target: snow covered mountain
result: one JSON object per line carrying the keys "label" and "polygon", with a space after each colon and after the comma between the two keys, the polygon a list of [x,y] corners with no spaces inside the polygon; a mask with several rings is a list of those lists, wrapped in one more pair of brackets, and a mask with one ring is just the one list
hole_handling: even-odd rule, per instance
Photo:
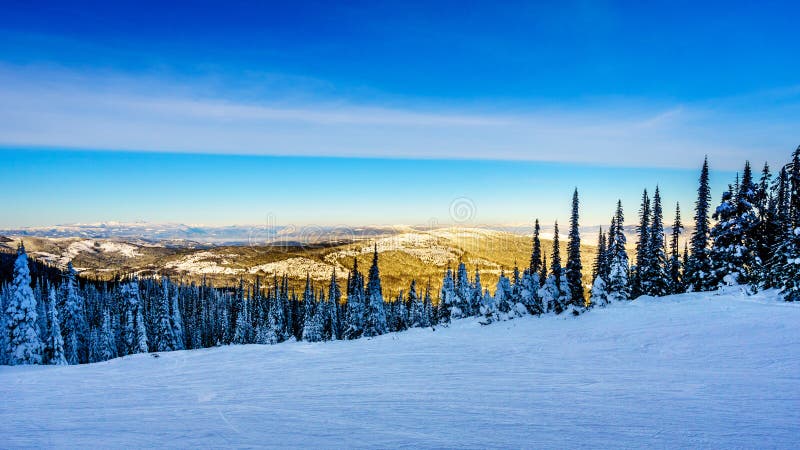
{"label": "snow covered mountain", "polygon": [[454,321],[449,328],[419,329],[368,339],[319,343],[293,342],[270,346],[253,345],[130,356],[85,366],[0,366],[0,429],[4,447],[224,447],[385,448],[408,447],[441,448],[577,448],[796,448],[800,421],[800,332],[800,305],[782,302],[773,291],[748,297],[734,291],[654,298],[644,297],[577,316],[528,317],[482,327],[472,319]]}
{"label": "snow covered mountain", "polygon": [[[233,285],[241,278],[252,282],[258,276],[263,277],[286,274],[296,287],[303,284],[308,273],[314,281],[328,281],[334,268],[342,279],[346,279],[355,257],[366,268],[376,245],[381,257],[381,268],[387,295],[407,289],[413,277],[421,283],[431,279],[435,288],[447,266],[453,267],[460,261],[464,261],[470,271],[479,268],[487,287],[493,287],[502,270],[510,272],[515,265],[524,268],[530,259],[531,237],[499,230],[480,228],[450,228],[418,229],[407,227],[357,229],[348,235],[342,230],[328,234],[324,230],[316,233],[286,232],[268,243],[258,240],[248,244],[224,245],[208,245],[183,240],[180,246],[173,241],[152,241],[140,239],[72,237],[59,238],[24,235],[10,235],[0,246],[10,251],[15,250],[19,241],[23,239],[31,257],[63,268],[70,261],[83,275],[111,280],[116,274],[166,275],[182,279],[200,280],[204,277],[214,283]],[[597,252],[592,240],[582,250],[584,262],[586,283],[590,283],[591,266]],[[543,244],[548,254],[553,242],[544,239]],[[562,252],[566,252],[566,238],[562,235]]]}

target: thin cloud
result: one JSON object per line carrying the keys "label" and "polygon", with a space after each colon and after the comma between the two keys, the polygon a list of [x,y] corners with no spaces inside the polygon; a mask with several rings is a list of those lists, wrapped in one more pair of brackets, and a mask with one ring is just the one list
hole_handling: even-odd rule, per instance
{"label": "thin cloud", "polygon": [[[508,112],[404,107],[385,107],[324,99],[296,101],[235,98],[231,95],[197,95],[192,86],[163,80],[143,80],[39,70],[4,68],[0,72],[0,145],[13,146],[241,154],[364,157],[527,160],[569,162],[629,166],[694,168],[703,155],[710,155],[719,169],[739,168],[744,157],[782,161],[793,146],[798,115],[786,114],[763,117],[725,106],[724,102],[699,105],[621,106],[617,103]],[[751,106],[758,98],[747,100]]]}

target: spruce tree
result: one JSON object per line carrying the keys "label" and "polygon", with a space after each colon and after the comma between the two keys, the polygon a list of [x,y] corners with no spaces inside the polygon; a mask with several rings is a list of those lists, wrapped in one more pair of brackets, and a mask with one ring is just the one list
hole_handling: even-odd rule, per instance
{"label": "spruce tree", "polygon": [[606,239],[602,227],[600,227],[597,246],[597,253],[592,269],[592,281],[599,277],[605,278],[606,274],[606,262],[607,258],[606,251]]}
{"label": "spruce tree", "polygon": [[652,296],[666,296],[669,292],[669,280],[667,272],[667,259],[665,251],[665,243],[663,223],[663,212],[659,188],[656,188],[653,199],[650,230],[648,234],[650,241],[647,247],[647,256],[646,265],[642,271],[642,278],[641,283],[644,294]]}
{"label": "spruce tree", "polygon": [[6,338],[6,362],[10,365],[42,364],[44,348],[39,332],[36,300],[31,285],[31,278],[28,263],[28,259],[24,246],[20,243],[14,265],[12,282],[10,286],[10,294],[5,312]]}
{"label": "spruce tree", "polygon": [[635,298],[645,293],[644,280],[644,273],[649,265],[650,243],[650,224],[651,204],[646,188],[643,193],[639,216],[640,222],[637,229],[638,239],[636,246],[636,265],[633,271],[633,276],[630,281],[631,289],[631,298]]}
{"label": "spruce tree", "polygon": [[452,310],[453,310],[457,302],[455,286],[453,278],[452,270],[448,267],[444,275],[440,291],[439,300],[437,306],[437,323],[444,325],[450,323]]}
{"label": "spruce tree", "polygon": [[569,290],[569,303],[574,307],[580,309],[585,308],[585,303],[584,290],[582,282],[582,266],[580,245],[581,245],[579,225],[579,205],[578,192],[576,187],[573,194],[569,236],[567,250],[567,261],[565,275],[566,280]]}
{"label": "spruce tree", "polygon": [[170,309],[171,304],[170,285],[168,278],[164,277],[162,280],[162,293],[158,301],[156,310],[157,314],[156,347],[156,351],[163,352],[176,350],[176,345],[172,321],[172,317]]}
{"label": "spruce tree", "polygon": [[472,316],[471,305],[472,287],[470,282],[465,264],[461,261],[458,266],[455,282],[455,286],[456,302],[453,309],[452,319],[454,319]]}
{"label": "spruce tree", "polygon": [[341,339],[342,330],[340,329],[339,310],[339,305],[341,301],[341,291],[336,276],[336,271],[334,266],[331,277],[328,296],[329,312],[327,317],[328,323],[326,327],[329,331],[331,341]]}
{"label": "spruce tree", "polygon": [[364,330],[364,336],[369,337],[385,334],[388,330],[385,308],[385,304],[382,291],[378,261],[377,244],[374,249],[372,264],[370,268],[367,286],[366,322]]}
{"label": "spruce tree", "polygon": [[539,273],[541,269],[542,265],[542,254],[540,238],[540,226],[538,218],[535,221],[533,238],[532,243],[532,249],[530,262],[529,269],[531,273]]}
{"label": "spruce tree", "polygon": [[353,267],[350,274],[347,292],[347,314],[346,327],[344,334],[346,339],[356,339],[362,336],[366,323],[366,307],[364,297],[364,288],[362,275],[358,270],[357,259],[354,258]]}
{"label": "spruce tree", "polygon": [[616,211],[609,232],[611,240],[611,244],[607,250],[610,258],[610,267],[609,278],[606,289],[609,301],[615,301],[628,300],[630,297],[629,272],[629,267],[628,258],[626,250],[626,238],[624,234],[624,215],[621,200],[618,202]]}
{"label": "spruce tree", "polygon": [[712,269],[709,279],[711,286],[749,284],[756,280],[759,269],[759,263],[756,252],[756,242],[755,235],[758,229],[758,219],[754,207],[756,188],[753,183],[752,172],[748,161],[745,166],[741,181],[729,187],[728,191],[724,192],[720,206],[715,211],[714,218],[717,222],[711,232],[713,240],[710,256]]}
{"label": "spruce tree", "polygon": [[680,257],[680,252],[679,243],[683,227],[681,220],[680,208],[680,204],[677,202],[670,243],[670,254],[668,266],[669,286],[669,293],[675,294],[683,292],[682,278],[683,266]]}
{"label": "spruce tree", "polygon": [[65,356],[64,343],[61,331],[59,319],[56,306],[57,302],[55,289],[49,287],[48,292],[49,299],[47,303],[48,311],[47,316],[48,330],[46,334],[46,339],[44,347],[45,351],[45,360],[47,364],[54,365],[67,365],[68,363]]}
{"label": "spruce tree", "polygon": [[688,290],[696,292],[705,291],[710,288],[710,275],[711,269],[709,253],[710,226],[709,215],[709,203],[711,199],[709,180],[708,158],[705,158],[699,179],[698,196],[695,205],[695,214],[694,218],[695,226],[691,239],[691,251],[689,260],[685,267],[684,284]]}
{"label": "spruce tree", "polygon": [[69,364],[78,364],[88,362],[88,350],[86,344],[87,337],[86,335],[88,327],[84,309],[84,300],[79,291],[77,284],[76,273],[70,261],[67,266],[66,270],[63,274],[62,288],[64,301],[63,302],[63,309],[61,313],[62,323],[61,327],[65,345],[65,354]]}

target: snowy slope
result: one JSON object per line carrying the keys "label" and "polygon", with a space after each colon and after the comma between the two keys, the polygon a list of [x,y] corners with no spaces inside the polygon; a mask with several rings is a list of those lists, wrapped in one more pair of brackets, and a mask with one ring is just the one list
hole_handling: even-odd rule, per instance
{"label": "snowy slope", "polygon": [[97,447],[262,447],[550,447],[695,447],[796,448],[800,443],[800,305],[781,303],[773,293],[746,298],[738,295],[688,294],[660,299],[647,298],[574,317],[527,318],[483,327],[471,320],[457,321],[447,329],[419,329],[369,340],[326,343],[292,343],[273,346],[243,346],[128,357],[83,367],[0,367],[0,446]]}

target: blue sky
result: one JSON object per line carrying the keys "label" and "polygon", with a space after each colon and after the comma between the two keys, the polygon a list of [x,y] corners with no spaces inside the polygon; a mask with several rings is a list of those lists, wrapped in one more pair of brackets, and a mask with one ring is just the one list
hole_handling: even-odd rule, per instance
{"label": "blue sky", "polygon": [[797,144],[800,121],[800,60],[797,56],[797,2],[771,2],[755,7],[751,2],[576,2],[205,2],[32,2],[4,6],[0,28],[0,200],[9,206],[0,227],[132,219],[214,224],[260,223],[268,213],[287,223],[359,224],[448,222],[448,207],[456,197],[471,198],[480,223],[518,223],[536,216],[566,219],[569,196],[574,185],[585,195],[585,223],[605,223],[617,196],[627,201],[631,218],[640,189],[660,183],[668,201],[690,205],[697,171],[706,153],[717,171],[717,189],[729,181],[744,161],[782,163]]}

